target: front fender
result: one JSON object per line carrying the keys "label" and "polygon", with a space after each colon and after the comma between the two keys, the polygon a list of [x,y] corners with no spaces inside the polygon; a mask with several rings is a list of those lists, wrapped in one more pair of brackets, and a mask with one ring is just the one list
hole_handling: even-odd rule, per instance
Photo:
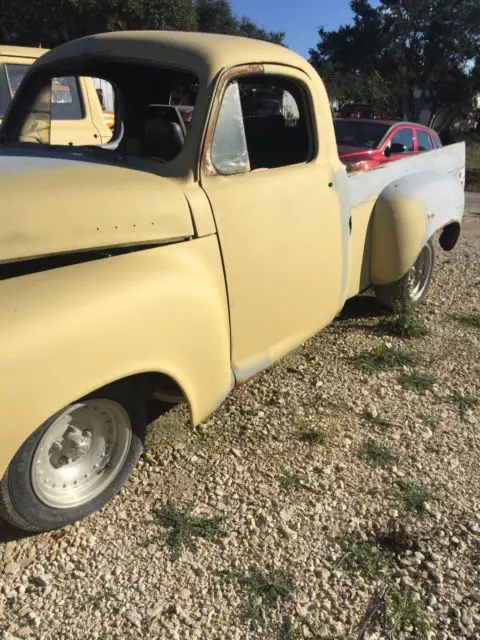
{"label": "front fender", "polygon": [[377,201],[373,212],[372,225],[371,278],[372,284],[388,284],[396,281],[406,274],[413,265],[422,248],[435,232],[453,222],[460,224],[463,216],[464,206],[464,191],[458,175],[424,171],[419,173],[406,176],[395,181],[383,190]]}
{"label": "front fender", "polygon": [[0,476],[24,440],[42,423],[65,405],[113,381],[138,373],[157,372],[171,376],[182,389],[189,402],[194,423],[198,423],[216,407],[231,387],[229,322],[222,266],[216,236],[204,238],[51,270],[0,281],[0,405],[2,409],[2,425],[0,433]]}

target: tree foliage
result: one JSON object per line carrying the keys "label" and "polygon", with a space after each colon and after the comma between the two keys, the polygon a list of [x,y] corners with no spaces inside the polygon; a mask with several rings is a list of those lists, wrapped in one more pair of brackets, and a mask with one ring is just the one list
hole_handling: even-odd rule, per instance
{"label": "tree foliage", "polygon": [[[478,73],[473,73],[471,66],[480,53],[480,3],[476,0],[380,0],[379,7],[372,7],[368,0],[351,0],[351,6],[354,16],[352,24],[342,26],[336,31],[319,30],[320,39],[315,49],[310,50],[310,60],[325,78],[331,92],[340,101],[360,99],[378,103],[393,115],[418,120],[420,110],[426,106],[434,113],[444,112],[442,127],[453,114],[469,105],[478,86]],[[415,99],[414,89],[421,93],[422,100]]]}
{"label": "tree foliage", "polygon": [[283,44],[285,34],[281,32],[271,32],[259,27],[250,19],[246,17],[237,18],[233,12],[230,4],[228,0],[196,0],[195,5],[197,17],[197,27],[199,31],[205,32],[220,33],[232,35],[239,35],[247,37],[265,40],[280,44]]}
{"label": "tree foliage", "polygon": [[200,31],[241,35],[282,43],[285,34],[265,31],[248,18],[236,18],[228,0],[134,0],[54,0],[1,0],[0,42],[32,46],[41,46],[49,48],[71,39],[100,32],[138,29]]}

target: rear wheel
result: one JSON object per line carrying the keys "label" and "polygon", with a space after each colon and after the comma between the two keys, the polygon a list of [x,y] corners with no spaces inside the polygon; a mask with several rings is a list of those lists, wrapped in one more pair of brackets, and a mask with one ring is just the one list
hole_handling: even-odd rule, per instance
{"label": "rear wheel", "polygon": [[414,308],[424,300],[428,292],[432,279],[435,255],[433,241],[430,239],[422,249],[416,261],[410,270],[399,280],[391,284],[374,286],[374,291],[377,298],[385,305],[391,309],[395,308],[400,304],[410,308]]}
{"label": "rear wheel", "polygon": [[66,407],[43,424],[28,438],[14,457],[0,483],[0,513],[3,518],[15,526],[28,531],[43,531],[59,528],[84,517],[99,509],[119,491],[135,465],[142,451],[142,444],[146,423],[145,410],[141,398],[126,385],[118,384],[104,389]]}

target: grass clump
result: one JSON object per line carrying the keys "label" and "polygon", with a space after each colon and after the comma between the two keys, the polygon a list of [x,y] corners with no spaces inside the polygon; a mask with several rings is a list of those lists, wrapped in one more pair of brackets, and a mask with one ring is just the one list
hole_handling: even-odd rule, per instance
{"label": "grass clump", "polygon": [[325,444],[327,437],[325,432],[319,429],[314,428],[307,426],[303,426],[305,427],[300,428],[297,434],[297,437],[299,441],[308,445],[312,447]]}
{"label": "grass clump", "polygon": [[184,547],[192,551],[196,551],[198,540],[213,540],[226,536],[225,532],[220,529],[220,521],[217,517],[210,518],[200,517],[192,515],[189,509],[184,510],[177,508],[170,503],[168,503],[156,510],[154,523],[166,529],[165,543],[171,552],[173,559],[178,559],[182,550]]}
{"label": "grass clump", "polygon": [[479,402],[477,398],[469,393],[463,394],[456,390],[451,394],[443,399],[448,403],[456,406],[461,416],[464,417],[467,411],[476,407]]}
{"label": "grass clump", "polygon": [[369,373],[374,373],[382,370],[397,369],[405,366],[414,365],[417,361],[413,354],[403,350],[389,347],[383,343],[375,349],[364,352],[354,357],[351,361],[354,366],[364,372]]}
{"label": "grass clump", "polygon": [[419,374],[414,372],[412,373],[405,373],[400,376],[399,381],[403,388],[414,391],[422,395],[426,391],[431,389],[436,381],[436,379],[434,376],[426,374]]}
{"label": "grass clump", "polygon": [[374,542],[354,537],[345,537],[339,541],[342,553],[334,568],[342,567],[351,572],[359,572],[370,579],[375,580],[385,574],[392,565],[392,556],[390,552],[381,550]]}
{"label": "grass clump", "polygon": [[223,578],[236,583],[241,590],[245,600],[240,612],[241,619],[255,629],[260,626],[265,629],[270,626],[269,616],[270,612],[283,602],[292,601],[295,589],[295,585],[292,577],[284,568],[270,568],[263,570],[256,567],[252,567],[244,573],[233,571],[222,572]]}
{"label": "grass clump", "polygon": [[395,463],[396,459],[395,455],[390,452],[386,447],[370,439],[365,445],[359,455],[360,458],[366,461],[374,467],[387,468],[391,467]]}
{"label": "grass clump", "polygon": [[288,493],[296,493],[305,490],[309,491],[313,489],[305,482],[305,478],[297,474],[284,474],[279,478],[280,487]]}
{"label": "grass clump", "polygon": [[465,327],[469,328],[473,328],[480,329],[480,313],[476,312],[469,312],[471,313],[465,312],[467,313],[462,313],[454,314],[453,317],[458,323]]}
{"label": "grass clump", "polygon": [[415,598],[412,591],[405,589],[394,593],[389,597],[387,605],[388,617],[390,624],[390,629],[391,637],[398,638],[400,633],[413,630],[414,637],[421,638],[426,638],[430,627],[429,619],[420,600]]}
{"label": "grass clump", "polygon": [[247,574],[239,579],[239,583],[251,598],[257,599],[261,598],[262,605],[268,608],[273,608],[281,601],[286,601],[292,598],[295,588],[293,580],[290,574],[284,568],[272,568],[265,570],[261,570],[257,568],[252,568]]}
{"label": "grass clump", "polygon": [[423,337],[429,333],[428,329],[418,318],[415,312],[406,299],[401,299],[394,308],[393,315],[382,318],[379,323],[379,328],[390,335],[408,338]]}
{"label": "grass clump", "polygon": [[426,503],[434,500],[434,496],[421,486],[415,484],[402,481],[398,481],[397,484],[401,501],[406,512],[422,515],[426,512],[425,502]]}

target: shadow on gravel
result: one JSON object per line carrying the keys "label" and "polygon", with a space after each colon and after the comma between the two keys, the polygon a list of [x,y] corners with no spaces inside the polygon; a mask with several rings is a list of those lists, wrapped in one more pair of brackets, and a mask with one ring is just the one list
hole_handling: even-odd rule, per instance
{"label": "shadow on gravel", "polygon": [[336,317],[335,322],[359,319],[377,318],[385,316],[389,314],[389,312],[374,296],[362,295],[347,300],[340,314]]}
{"label": "shadow on gravel", "polygon": [[19,530],[0,519],[0,544],[7,543],[11,541],[18,541],[39,535],[35,533],[31,533]]}

